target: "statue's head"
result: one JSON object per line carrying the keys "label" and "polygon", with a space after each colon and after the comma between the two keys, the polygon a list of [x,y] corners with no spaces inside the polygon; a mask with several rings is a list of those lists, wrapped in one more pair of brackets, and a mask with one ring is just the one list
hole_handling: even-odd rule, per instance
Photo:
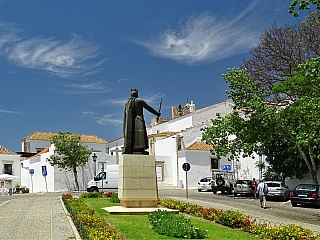
{"label": "statue's head", "polygon": [[133,97],[137,98],[138,96],[138,90],[136,89],[131,89],[131,93],[130,96]]}

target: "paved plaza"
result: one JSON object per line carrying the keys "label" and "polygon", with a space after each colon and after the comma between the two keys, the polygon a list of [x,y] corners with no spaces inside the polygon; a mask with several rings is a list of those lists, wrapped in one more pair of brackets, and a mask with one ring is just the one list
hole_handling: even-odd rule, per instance
{"label": "paved plaza", "polygon": [[0,221],[1,225],[0,230],[0,239],[5,240],[9,239],[16,240],[24,239],[33,240],[44,240],[48,239],[53,240],[76,239],[73,226],[65,211],[61,201],[62,193],[47,193],[45,194],[15,194],[11,196],[0,196]]}

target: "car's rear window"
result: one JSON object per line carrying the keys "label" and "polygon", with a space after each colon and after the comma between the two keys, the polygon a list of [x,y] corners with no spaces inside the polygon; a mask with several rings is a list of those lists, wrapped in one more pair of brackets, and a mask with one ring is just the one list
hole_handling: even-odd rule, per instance
{"label": "car's rear window", "polygon": [[204,178],[199,181],[201,182],[208,182],[212,180],[208,178]]}
{"label": "car's rear window", "polygon": [[268,187],[279,187],[282,185],[279,183],[266,183]]}
{"label": "car's rear window", "polygon": [[250,180],[237,180],[236,184],[242,184],[251,185],[252,183],[252,181]]}
{"label": "car's rear window", "polygon": [[296,188],[296,190],[303,190],[312,191],[316,191],[317,187],[318,186],[312,185],[298,185]]}

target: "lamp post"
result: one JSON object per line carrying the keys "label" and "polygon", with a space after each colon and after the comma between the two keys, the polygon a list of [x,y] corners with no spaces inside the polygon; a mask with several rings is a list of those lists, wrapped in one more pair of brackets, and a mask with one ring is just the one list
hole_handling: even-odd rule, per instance
{"label": "lamp post", "polygon": [[95,153],[94,154],[93,156],[92,156],[94,164],[94,176],[96,176],[96,163],[97,157]]}

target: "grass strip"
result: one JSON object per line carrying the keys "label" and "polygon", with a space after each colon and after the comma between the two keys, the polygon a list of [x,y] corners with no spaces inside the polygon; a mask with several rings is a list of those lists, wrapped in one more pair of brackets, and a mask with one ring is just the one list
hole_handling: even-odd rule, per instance
{"label": "grass strip", "polygon": [[[122,237],[130,240],[151,239],[177,239],[166,236],[160,235],[153,231],[149,222],[147,215],[111,215],[106,211],[101,208],[119,205],[120,204],[111,203],[108,198],[87,198],[82,200],[90,207],[94,209],[96,214],[102,217],[107,218],[109,222],[113,223],[118,232],[122,235]],[[232,229],[219,225],[212,223],[213,222],[197,219],[192,217],[191,222],[193,226],[206,230],[208,230],[208,239],[222,239],[220,240],[228,239],[241,240],[254,239],[258,239],[253,236],[247,233],[237,229]]]}

